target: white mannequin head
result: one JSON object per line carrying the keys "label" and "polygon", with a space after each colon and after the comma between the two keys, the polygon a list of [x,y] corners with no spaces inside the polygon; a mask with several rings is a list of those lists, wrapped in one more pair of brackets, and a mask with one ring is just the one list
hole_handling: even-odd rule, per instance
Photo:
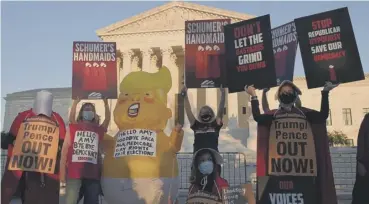
{"label": "white mannequin head", "polygon": [[49,117],[51,117],[52,111],[53,97],[52,93],[51,93],[47,91],[44,90],[37,92],[34,102],[33,111],[36,115],[42,114],[45,115]]}

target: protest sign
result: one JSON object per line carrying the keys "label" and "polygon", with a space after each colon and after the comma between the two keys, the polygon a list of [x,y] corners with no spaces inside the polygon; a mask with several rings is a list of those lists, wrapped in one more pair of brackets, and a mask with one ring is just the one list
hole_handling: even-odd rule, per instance
{"label": "protest sign", "polygon": [[187,88],[211,88],[223,86],[226,87],[225,80],[225,68],[224,27],[225,25],[230,24],[231,20],[229,19],[215,19],[211,20],[207,20],[185,21],[185,28],[185,80]]}
{"label": "protest sign", "polygon": [[74,99],[78,97],[81,99],[97,99],[106,98],[117,99],[117,86],[116,43],[114,42],[73,42],[73,66],[72,89],[72,98]]}
{"label": "protest sign", "polygon": [[258,177],[258,190],[257,204],[292,204],[296,203],[307,204],[316,204],[317,198],[317,192],[316,181],[315,177],[297,176],[265,176],[261,177]]}
{"label": "protest sign", "polygon": [[276,79],[271,31],[270,20],[270,16],[268,15],[263,16],[225,26],[225,37],[226,57],[227,75],[226,73],[229,93],[239,92],[244,90],[245,85],[253,85],[257,88],[266,88],[276,86]]}
{"label": "protest sign", "polygon": [[309,89],[324,86],[325,82],[330,81],[334,83],[343,83],[361,80],[364,80],[364,74],[357,46],[348,10],[346,7],[339,9],[317,14],[296,19],[295,20],[300,48],[302,58],[308,87]]}
{"label": "protest sign", "polygon": [[55,169],[58,148],[59,136],[59,127],[52,121],[43,119],[39,120],[37,116],[34,118],[30,118],[21,124],[17,135],[12,155],[9,162],[8,169],[11,170],[19,170],[53,174]]}
{"label": "protest sign", "polygon": [[74,138],[73,147],[72,162],[85,162],[95,164],[97,164],[98,154],[98,144],[99,137],[97,133],[89,131],[76,131],[75,134]]}
{"label": "protest sign", "polygon": [[119,131],[116,137],[116,142],[114,156],[115,158],[120,157],[137,155],[138,156],[145,156],[156,157],[156,131],[144,129],[130,129],[128,130]]}
{"label": "protest sign", "polygon": [[276,118],[273,122],[270,129],[269,148],[268,174],[276,176],[317,176],[316,156],[314,140],[312,130],[309,122],[304,118],[298,116],[294,117],[290,114],[288,116]]}
{"label": "protest sign", "polygon": [[215,195],[211,195],[205,192],[199,191],[198,192],[192,193],[188,196],[186,203],[187,204],[222,204],[222,203],[218,196]]}
{"label": "protest sign", "polygon": [[294,68],[296,55],[297,45],[297,34],[295,24],[294,22],[291,22],[272,29],[273,49],[275,60],[275,66],[277,81],[277,85],[278,85],[285,80],[293,81]]}
{"label": "protest sign", "polygon": [[223,204],[255,204],[255,199],[252,187],[252,184],[243,184],[245,185],[234,186],[226,188],[223,189],[223,196],[222,201],[223,199]]}

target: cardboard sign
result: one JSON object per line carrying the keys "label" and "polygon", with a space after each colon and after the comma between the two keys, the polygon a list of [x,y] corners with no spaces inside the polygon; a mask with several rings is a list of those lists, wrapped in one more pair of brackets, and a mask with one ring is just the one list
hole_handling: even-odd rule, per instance
{"label": "cardboard sign", "polygon": [[55,166],[57,161],[57,156],[59,137],[59,128],[54,122],[50,120],[40,119],[37,117],[31,118],[21,124],[17,135],[16,140],[11,158],[8,167],[9,170],[19,170],[53,174],[55,170]]}
{"label": "cardboard sign", "polygon": [[302,176],[304,177],[296,176],[265,176],[263,177],[258,177],[258,193],[257,204],[288,204],[292,203],[311,204],[317,204],[317,192],[316,181],[315,177],[310,177]]}
{"label": "cardboard sign", "polygon": [[291,22],[272,29],[273,49],[275,60],[275,66],[277,81],[277,85],[278,85],[285,80],[293,81],[294,68],[296,55],[297,45],[297,36],[296,27],[294,22]]}
{"label": "cardboard sign", "polygon": [[226,87],[225,80],[225,56],[224,39],[225,41],[224,32],[224,26],[231,23],[231,19],[215,19],[213,20],[207,20],[185,21],[185,28],[185,80],[187,88],[211,88],[223,86]]}
{"label": "cardboard sign", "polygon": [[347,7],[335,10],[295,19],[300,47],[307,83],[309,89],[323,86],[328,81],[335,83],[344,83],[356,81],[364,79],[364,74],[357,46],[348,10]]}
{"label": "cardboard sign", "polygon": [[255,199],[254,194],[252,190],[252,184],[244,184],[246,185],[234,186],[223,189],[223,204],[255,204]]}
{"label": "cardboard sign", "polygon": [[117,99],[117,86],[116,43],[114,42],[73,42],[73,67],[72,90],[72,98],[74,99],[78,97],[81,99],[99,99],[104,98]]}
{"label": "cardboard sign", "polygon": [[198,192],[190,194],[187,199],[186,204],[222,204],[218,196],[214,195],[210,195],[210,194],[204,192],[198,191]]}
{"label": "cardboard sign", "polygon": [[128,130],[124,130],[118,133],[116,137],[116,142],[114,156],[115,158],[120,157],[137,155],[135,156],[143,156],[156,157],[156,132],[152,130],[140,129],[130,129]]}
{"label": "cardboard sign", "polygon": [[227,80],[229,93],[244,91],[244,85],[253,85],[257,88],[266,88],[276,86],[276,79],[274,59],[271,30],[270,21],[270,16],[268,15],[267,15],[225,26],[225,36],[227,75]]}
{"label": "cardboard sign", "polygon": [[97,133],[89,131],[76,131],[75,134],[74,138],[73,147],[72,162],[85,162],[95,164],[97,164],[98,156],[98,149],[99,142],[98,144],[99,137]]}
{"label": "cardboard sign", "polygon": [[269,146],[268,174],[278,176],[316,176],[317,172],[315,146],[313,135],[310,124],[306,119],[296,114],[295,116],[288,114],[289,115],[279,117],[273,121],[270,129]]}

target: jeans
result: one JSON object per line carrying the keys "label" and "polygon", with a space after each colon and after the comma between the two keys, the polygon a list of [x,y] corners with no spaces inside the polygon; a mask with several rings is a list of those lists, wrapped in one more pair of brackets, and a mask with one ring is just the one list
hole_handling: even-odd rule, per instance
{"label": "jeans", "polygon": [[84,199],[84,203],[93,204],[99,204],[100,185],[100,181],[99,180],[89,179],[68,179],[66,185],[66,204],[76,204],[79,199],[80,195],[80,188],[83,183],[84,186],[83,191]]}

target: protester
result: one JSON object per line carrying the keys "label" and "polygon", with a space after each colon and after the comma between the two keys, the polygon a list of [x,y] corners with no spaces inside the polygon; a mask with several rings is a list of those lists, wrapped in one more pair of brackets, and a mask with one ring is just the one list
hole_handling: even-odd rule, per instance
{"label": "protester", "polygon": [[[9,133],[11,135],[8,140],[8,153],[6,165],[8,168],[13,154],[14,144],[18,137],[23,139],[25,134],[24,129],[19,129],[24,125],[32,124],[32,123],[53,125],[56,135],[59,130],[58,143],[55,150],[56,152],[56,165],[53,173],[41,173],[34,171],[10,170],[6,167],[3,177],[1,184],[1,204],[9,204],[19,185],[23,204],[42,204],[59,203],[59,191],[60,187],[59,174],[59,165],[61,150],[65,134],[65,125],[63,120],[60,115],[52,110],[53,97],[51,93],[47,91],[41,91],[36,94],[33,108],[18,114],[12,124]],[[35,131],[41,131],[39,130],[29,130],[28,128],[29,134],[36,134]],[[54,138],[52,134],[50,137]]]}
{"label": "protester", "polygon": [[[275,127],[271,125],[280,122],[279,120],[284,120],[289,121],[294,124],[294,121],[306,121],[308,125],[306,129],[308,135],[313,135],[313,140],[311,145],[315,145],[315,155],[320,159],[316,159],[317,173],[316,180],[312,185],[316,186],[316,191],[312,194],[316,195],[316,204],[337,204],[337,200],[336,195],[333,176],[326,126],[326,119],[328,118],[329,110],[329,106],[328,97],[329,91],[338,86],[328,82],[326,84],[322,92],[321,108],[320,112],[303,107],[299,108],[294,106],[298,96],[298,93],[301,93],[300,89],[290,81],[283,81],[279,87],[277,93],[280,104],[278,109],[270,111],[265,114],[260,114],[259,103],[253,86],[245,86],[245,90],[251,97],[252,114],[255,120],[258,124],[258,146],[257,169],[258,175],[265,174],[267,177],[266,162],[269,158],[268,153],[259,149],[263,147],[264,148],[269,146],[269,138],[272,134],[271,129]],[[257,195],[259,201],[265,199],[269,199],[268,193],[265,189],[262,195]],[[274,176],[269,176],[270,180]],[[312,198],[303,198],[307,200]]]}
{"label": "protester", "polygon": [[356,179],[352,195],[352,204],[369,204],[369,197],[368,193],[369,185],[369,176],[368,172],[369,166],[369,113],[367,113],[364,118],[361,124],[358,135],[357,146],[357,162]]}
{"label": "protester", "polygon": [[201,148],[206,148],[211,147],[218,151],[218,141],[220,129],[222,128],[223,124],[222,120],[224,111],[225,101],[225,88],[220,88],[221,94],[220,102],[218,108],[218,112],[216,116],[214,112],[211,107],[205,105],[205,106],[201,107],[198,115],[197,120],[192,112],[192,111],[188,96],[187,95],[187,89],[185,86],[182,90],[181,95],[185,98],[184,102],[185,106],[185,110],[192,129],[194,133],[195,140],[193,145],[194,147],[194,152],[198,151]]}
{"label": "protester", "polygon": [[228,182],[224,179],[220,177],[216,165],[220,165],[223,163],[223,159],[219,153],[219,152],[213,149],[209,148],[202,148],[195,152],[193,157],[192,168],[195,173],[191,175],[190,181],[191,185],[189,188],[189,198],[191,195],[200,191],[217,197],[218,202],[222,202],[222,189],[229,187]]}
{"label": "protester", "polygon": [[[262,97],[262,106],[264,113],[266,113],[270,111],[269,105],[267,97],[267,93],[270,89],[269,88],[265,88],[264,90],[263,88]],[[297,96],[296,100],[295,105],[297,108],[301,108],[302,104],[301,105],[301,101],[299,96]],[[277,94],[276,93],[275,100],[279,100],[277,99],[279,98]],[[298,95],[301,95],[301,93],[298,93]]]}
{"label": "protester", "polygon": [[77,105],[80,101],[78,98],[73,103],[70,114],[69,121],[70,123],[63,146],[61,164],[61,176],[62,182],[66,182],[66,204],[76,204],[79,199],[81,186],[83,186],[84,204],[98,204],[101,191],[100,182],[102,165],[101,152],[101,142],[110,122],[110,111],[107,99],[104,99],[105,113],[105,121],[100,126],[98,117],[93,103],[83,103],[76,120],[75,114]]}

